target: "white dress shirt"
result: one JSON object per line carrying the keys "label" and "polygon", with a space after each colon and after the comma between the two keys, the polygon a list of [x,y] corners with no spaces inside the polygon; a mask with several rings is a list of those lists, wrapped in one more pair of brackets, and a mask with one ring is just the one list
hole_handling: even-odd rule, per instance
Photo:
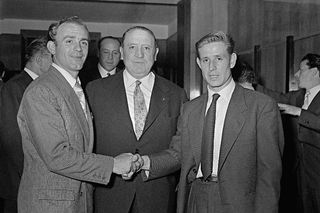
{"label": "white dress shirt", "polygon": [[116,66],[113,70],[109,71],[105,70],[100,64],[99,62],[98,64],[98,68],[99,72],[102,77],[103,78],[108,77],[110,75],[114,75],[116,72]]}
{"label": "white dress shirt", "polygon": [[[217,93],[221,96],[217,99],[216,108],[216,118],[215,123],[214,138],[214,142],[213,163],[212,175],[217,176],[218,174],[219,157],[220,153],[221,141],[223,132],[223,128],[227,110],[232,95],[235,88],[235,84],[234,80],[230,80],[232,81],[224,88],[220,91]],[[216,93],[218,92],[216,92],[212,91],[208,85],[208,99],[206,109],[206,113],[210,106],[212,101],[212,95]],[[201,167],[201,163],[197,174],[197,177],[202,177]]]}
{"label": "white dress shirt", "polygon": [[25,67],[24,69],[25,73],[26,71],[28,75],[34,80],[39,77],[38,75],[29,69]]}
{"label": "white dress shirt", "polygon": [[136,85],[136,80],[138,80],[141,82],[140,86],[142,93],[143,93],[146,105],[147,111],[149,111],[149,108],[151,97],[152,92],[155,80],[155,75],[151,72],[146,76],[141,79],[136,79],[125,69],[123,73],[123,78],[126,94],[129,111],[130,116],[134,130],[135,130],[134,109],[134,92]]}

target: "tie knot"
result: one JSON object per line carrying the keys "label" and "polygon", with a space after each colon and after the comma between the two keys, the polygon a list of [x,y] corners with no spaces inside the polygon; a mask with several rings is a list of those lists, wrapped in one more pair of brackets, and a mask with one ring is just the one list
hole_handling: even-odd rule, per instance
{"label": "tie knot", "polygon": [[136,80],[136,86],[140,86],[141,82],[142,81]]}
{"label": "tie knot", "polygon": [[311,93],[309,90],[307,91],[306,92],[305,96],[309,96]]}
{"label": "tie knot", "polygon": [[75,89],[81,89],[82,90],[81,84],[80,84],[79,80],[77,80],[74,86]]}
{"label": "tie knot", "polygon": [[216,102],[220,96],[218,93],[216,93],[212,95],[213,100],[211,101]]}

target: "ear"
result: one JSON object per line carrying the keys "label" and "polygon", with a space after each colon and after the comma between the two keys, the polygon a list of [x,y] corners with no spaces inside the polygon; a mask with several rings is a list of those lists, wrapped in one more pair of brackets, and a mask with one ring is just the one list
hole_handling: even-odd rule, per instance
{"label": "ear", "polygon": [[197,63],[200,69],[201,69],[201,65],[200,60],[197,56],[196,61]]}
{"label": "ear", "polygon": [[55,43],[52,41],[48,41],[47,46],[47,47],[49,51],[52,55],[55,55],[56,49]]}
{"label": "ear", "polygon": [[42,64],[42,59],[40,55],[41,54],[36,54],[35,57],[35,59],[34,59],[39,66],[43,65]]}
{"label": "ear", "polygon": [[121,45],[120,48],[121,58],[119,59],[123,60],[123,47]]}
{"label": "ear", "polygon": [[237,55],[234,53],[232,53],[230,59],[230,68],[233,68],[235,66],[237,58]]}
{"label": "ear", "polygon": [[154,56],[154,61],[158,60],[157,59],[157,56],[159,52],[159,48],[156,48]]}

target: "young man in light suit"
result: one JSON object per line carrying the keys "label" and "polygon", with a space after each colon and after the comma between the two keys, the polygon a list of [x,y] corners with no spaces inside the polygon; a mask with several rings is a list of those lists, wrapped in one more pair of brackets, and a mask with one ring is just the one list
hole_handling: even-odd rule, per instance
{"label": "young man in light suit", "polygon": [[93,127],[90,113],[78,79],[78,72],[82,67],[88,53],[89,35],[87,28],[78,17],[70,17],[51,25],[48,32],[49,40],[47,46],[53,57],[53,63],[48,72],[31,83],[24,94],[17,117],[21,133],[24,156],[24,167],[18,194],[18,212],[39,213],[68,212],[73,213],[92,212],[92,187],[88,182],[93,182],[105,185],[109,183],[112,172],[119,174],[128,173],[140,165],[140,156],[127,153],[114,157],[92,154],[93,142]]}
{"label": "young man in light suit", "polygon": [[281,159],[284,145],[281,118],[276,103],[269,97],[257,92],[246,89],[235,83],[231,76],[231,68],[235,65],[236,57],[234,50],[234,43],[231,37],[222,32],[207,34],[196,43],[197,57],[197,63],[207,84],[208,91],[199,97],[185,104],[179,121],[177,133],[173,138],[169,149],[159,153],[142,157],[150,159],[150,165],[146,164],[142,167],[148,169],[150,181],[171,172],[177,165],[181,165],[181,172],[178,188],[177,213],[213,213],[217,212],[258,213],[264,212],[277,213],[280,190],[280,181],[282,168]]}

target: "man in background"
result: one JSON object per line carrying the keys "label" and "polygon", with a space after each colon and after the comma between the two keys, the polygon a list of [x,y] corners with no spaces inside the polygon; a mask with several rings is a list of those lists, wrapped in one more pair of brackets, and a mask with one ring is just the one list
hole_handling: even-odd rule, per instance
{"label": "man in background", "polygon": [[139,167],[142,162],[140,156],[127,153],[112,157],[92,154],[93,142],[93,127],[90,112],[82,89],[79,81],[78,74],[88,54],[89,34],[87,27],[78,17],[69,17],[50,25],[48,33],[49,39],[47,46],[53,57],[53,63],[47,72],[31,83],[25,92],[17,116],[19,128],[21,133],[24,156],[24,167],[19,188],[18,199],[18,213],[49,213],[64,212],[75,213],[92,212],[92,185],[86,182],[93,182],[106,185],[108,184],[112,173],[120,174],[129,173]]}
{"label": "man in background", "polygon": [[46,72],[49,68],[52,62],[52,58],[50,53],[47,48],[47,42],[46,38],[40,38],[32,41],[25,49],[25,56],[26,62],[24,70],[19,74],[7,81],[0,92],[0,150],[1,154],[0,173],[7,178],[5,178],[0,180],[0,189],[1,197],[4,198],[4,212],[17,212],[17,201],[18,189],[23,168],[23,154],[21,140],[21,136],[16,119],[21,100],[25,90],[30,83],[39,76]]}
{"label": "man in background", "polygon": [[84,89],[88,82],[101,78],[110,77],[108,76],[113,75],[120,70],[116,67],[119,63],[120,59],[120,47],[121,43],[120,43],[119,39],[116,38],[111,36],[108,36],[101,38],[98,43],[98,54],[99,62],[96,67],[92,68],[93,69],[86,68],[82,70],[79,74],[80,79]]}
{"label": "man in background", "polygon": [[243,88],[235,83],[231,75],[231,69],[235,65],[237,56],[234,52],[234,43],[231,37],[222,32],[207,34],[196,43],[197,63],[207,84],[208,91],[199,97],[184,104],[181,116],[179,120],[177,133],[173,138],[169,149],[162,152],[141,157],[150,159],[149,166],[147,159],[143,169],[149,170],[149,180],[155,179],[168,173],[181,164],[181,171],[178,190],[177,213],[208,213],[223,212],[254,213],[261,212],[278,213],[278,205],[280,193],[281,159],[283,148],[283,135],[280,114],[276,104],[271,98],[257,92]]}
{"label": "man in background", "polygon": [[311,53],[304,55],[300,62],[299,69],[295,76],[298,78],[298,84],[299,90],[286,93],[281,93],[264,88],[258,85],[256,89],[274,98],[277,102],[282,113],[290,115],[295,128],[292,132],[293,141],[289,141],[296,144],[297,160],[298,185],[303,201],[303,212],[307,213],[312,212],[320,212],[320,130],[319,124],[320,120],[320,55]]}
{"label": "man in background", "polygon": [[[155,74],[151,69],[156,60],[159,50],[156,43],[156,39],[152,31],[142,26],[136,26],[127,30],[123,36],[123,42],[120,50],[125,66],[125,70],[111,77],[90,82],[86,88],[90,106],[94,117],[96,132],[96,153],[115,156],[123,152],[138,153],[142,156],[168,149],[171,138],[174,135],[181,106],[186,100],[185,91],[171,82]],[[175,213],[176,195],[175,190],[177,181],[174,173],[147,182],[143,182],[143,173],[137,173],[128,181],[116,176],[110,182],[108,186],[98,185],[95,190],[95,212],[132,213]],[[122,176],[127,180],[128,176]]]}

